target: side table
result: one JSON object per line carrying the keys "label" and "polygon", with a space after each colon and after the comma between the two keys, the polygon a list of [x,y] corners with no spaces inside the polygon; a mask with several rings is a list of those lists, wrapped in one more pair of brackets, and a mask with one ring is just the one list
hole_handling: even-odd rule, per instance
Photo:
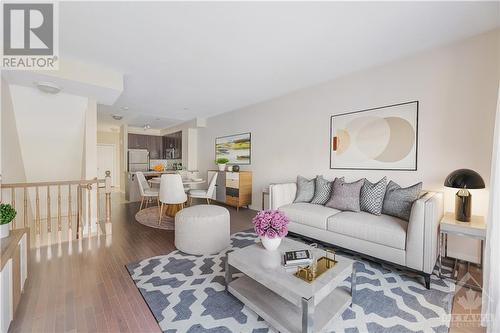
{"label": "side table", "polygon": [[[483,216],[472,216],[471,221],[469,222],[463,222],[456,220],[453,213],[445,213],[440,223],[439,251],[438,266],[438,273],[440,278],[443,278],[442,271],[443,248],[444,246],[444,258],[448,257],[447,256],[448,235],[455,235],[481,240],[480,262],[479,267],[482,269],[483,261],[483,252],[484,242],[486,239],[486,225]],[[481,286],[477,286],[465,283],[461,283],[462,286],[481,291],[482,290]],[[456,277],[456,273],[458,260],[455,258],[455,263],[453,268],[452,277]],[[453,278],[452,278],[456,283],[460,282]]]}

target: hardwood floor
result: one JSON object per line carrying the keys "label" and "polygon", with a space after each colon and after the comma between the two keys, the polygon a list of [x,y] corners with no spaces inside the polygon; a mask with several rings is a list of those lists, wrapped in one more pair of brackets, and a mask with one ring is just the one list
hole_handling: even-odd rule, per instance
{"label": "hardwood floor", "polygon": [[[173,232],[150,228],[135,222],[134,217],[140,203],[125,204],[120,193],[113,194],[112,234],[68,243],[56,244],[41,249],[37,260],[35,249],[31,254],[29,279],[15,318],[8,332],[160,332],[160,329],[125,268],[126,264],[149,257],[168,253],[174,250]],[[251,228],[251,219],[256,212],[242,208],[238,213],[235,209],[229,208],[231,215],[231,233]],[[451,332],[480,332],[485,331],[476,324],[466,328],[452,327]],[[462,311],[456,296],[452,312]],[[461,290],[462,296],[466,290]]]}
{"label": "hardwood floor", "polygon": [[[160,332],[159,327],[126,270],[125,265],[148,257],[165,254],[174,250],[173,232],[150,228],[138,223],[133,219],[140,203],[124,204],[119,194],[114,194],[112,216],[113,230],[111,235],[91,238],[62,244],[60,249],[55,245],[41,249],[38,263],[35,249],[31,254],[29,279],[15,318],[8,332]],[[251,228],[250,220],[255,212],[241,209],[236,219],[236,209],[228,208],[231,213],[231,233]]]}

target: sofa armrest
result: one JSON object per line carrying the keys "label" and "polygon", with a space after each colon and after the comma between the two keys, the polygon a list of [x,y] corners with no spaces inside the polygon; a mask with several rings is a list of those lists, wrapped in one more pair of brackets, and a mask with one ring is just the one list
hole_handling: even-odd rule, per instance
{"label": "sofa armrest", "polygon": [[283,183],[281,184],[273,184],[269,185],[269,205],[270,209],[277,209],[282,206],[293,203],[296,195],[297,187],[296,183]]}
{"label": "sofa armrest", "polygon": [[427,273],[432,273],[435,265],[438,254],[438,239],[439,225],[440,221],[443,216],[443,193],[437,192],[429,192],[413,203],[412,209],[406,235],[406,266]]}

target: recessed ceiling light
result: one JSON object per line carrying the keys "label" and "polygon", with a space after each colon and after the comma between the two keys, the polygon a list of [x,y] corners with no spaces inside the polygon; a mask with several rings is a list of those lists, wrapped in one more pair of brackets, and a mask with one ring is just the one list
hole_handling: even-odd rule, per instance
{"label": "recessed ceiling light", "polygon": [[123,116],[121,115],[113,114],[111,115],[114,120],[119,120],[123,119]]}
{"label": "recessed ceiling light", "polygon": [[121,106],[120,109],[125,111],[129,109],[129,107],[125,106]]}
{"label": "recessed ceiling light", "polygon": [[144,128],[144,130],[150,129],[152,127],[148,124],[145,124],[143,128]]}
{"label": "recessed ceiling light", "polygon": [[45,93],[54,94],[56,94],[60,92],[61,90],[61,88],[54,83],[52,82],[35,82],[35,84],[39,90]]}

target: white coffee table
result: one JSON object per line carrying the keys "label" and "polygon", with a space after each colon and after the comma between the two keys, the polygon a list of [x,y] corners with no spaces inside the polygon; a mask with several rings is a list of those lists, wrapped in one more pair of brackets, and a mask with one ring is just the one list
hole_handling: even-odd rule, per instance
{"label": "white coffee table", "polygon": [[[319,332],[334,320],[339,318],[342,313],[352,302],[352,295],[355,289],[356,279],[354,265],[354,260],[337,255],[335,259],[339,262],[331,269],[324,273],[311,283],[302,280],[294,276],[295,269],[285,269],[282,265],[282,254],[286,251],[305,249],[313,250],[317,258],[326,254],[324,250],[308,248],[308,245],[285,237],[277,251],[268,251],[259,243],[237,250],[228,254],[226,259],[226,283],[228,291],[260,316],[273,327],[281,332]],[[338,287],[350,274],[352,279],[350,292]],[[242,272],[244,275],[233,280],[233,273]]]}

